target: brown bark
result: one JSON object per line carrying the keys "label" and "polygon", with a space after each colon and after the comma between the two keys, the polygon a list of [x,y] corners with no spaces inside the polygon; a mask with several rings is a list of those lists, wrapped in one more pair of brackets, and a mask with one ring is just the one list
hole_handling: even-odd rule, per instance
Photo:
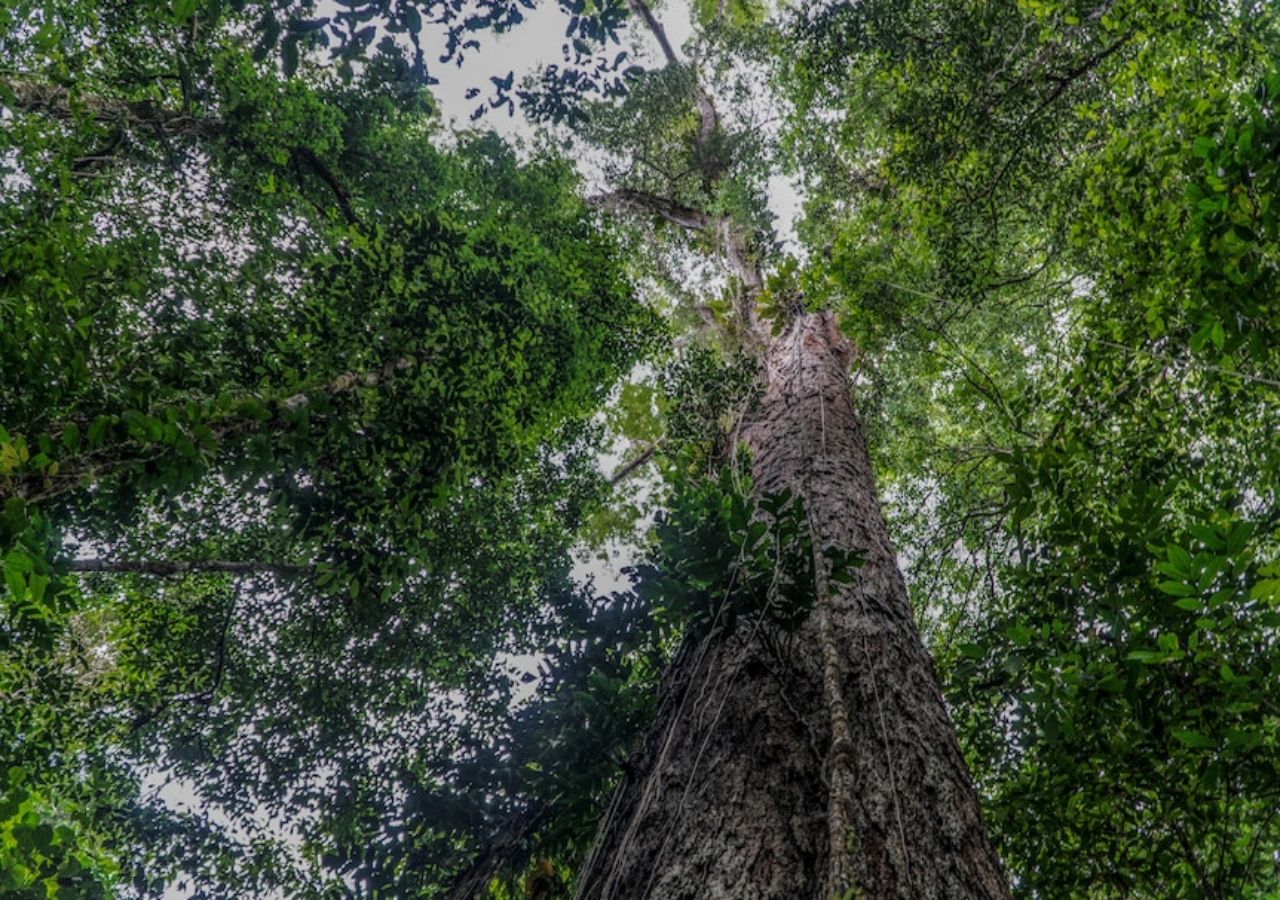
{"label": "brown bark", "polygon": [[579,900],[707,898],[1006,898],[1010,894],[980,818],[977,798],[914,619],[879,506],[862,430],[848,391],[849,347],[828,313],[800,315],[765,352],[768,389],[740,426],[742,439],[752,452],[756,492],[763,494],[787,489],[804,497],[816,547],[862,552],[867,559],[854,585],[830,583],[821,567],[813,611],[791,641],[771,640],[765,628],[687,646],[673,667],[658,720],[632,762],[637,775],[621,785],[579,881]]}

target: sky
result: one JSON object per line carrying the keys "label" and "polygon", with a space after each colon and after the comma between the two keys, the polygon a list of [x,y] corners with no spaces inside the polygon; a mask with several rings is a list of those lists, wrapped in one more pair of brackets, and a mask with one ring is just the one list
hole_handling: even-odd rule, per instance
{"label": "sky", "polygon": [[[502,110],[490,110],[476,123],[469,117],[487,96],[491,78],[513,74],[517,86],[525,76],[535,74],[542,65],[560,63],[566,19],[556,4],[544,3],[528,13],[526,21],[505,35],[485,36],[478,51],[468,52],[461,66],[438,62],[444,46],[443,38],[435,35],[433,41],[424,40],[430,74],[440,82],[430,88],[438,101],[444,122],[453,130],[471,128],[491,129],[512,142],[530,141],[536,131],[517,106],[513,116]],[[770,209],[776,216],[779,235],[788,252],[799,253],[794,226],[802,201],[795,185],[783,176],[774,175],[768,183]],[[691,11],[687,0],[668,0],[655,10],[668,37],[678,52],[693,35]],[[633,24],[624,40],[624,47],[631,55],[632,63],[656,68],[663,62],[656,42],[646,30]],[[468,99],[465,92],[479,86],[480,96]],[[587,170],[583,173],[590,181],[595,173]]]}
{"label": "sky", "polygon": [[[504,111],[491,111],[477,123],[470,122],[470,114],[485,97],[484,93],[472,100],[465,97],[467,90],[474,87],[490,88],[490,77],[504,77],[510,72],[518,86],[524,76],[535,73],[542,65],[560,63],[566,19],[556,4],[544,3],[528,13],[525,21],[504,35],[491,35],[483,37],[480,50],[468,53],[461,66],[439,63],[438,58],[444,45],[443,38],[436,35],[433,42],[423,41],[435,53],[427,52],[430,74],[440,82],[431,87],[446,122],[461,128],[478,126],[494,130],[506,138],[519,140],[530,137],[534,129],[517,108],[511,117]],[[689,8],[683,0],[665,3],[661,13],[669,37],[675,46],[681,46],[691,35]],[[632,27],[630,34],[632,59],[642,65],[652,65],[659,60],[656,44],[647,33]]]}

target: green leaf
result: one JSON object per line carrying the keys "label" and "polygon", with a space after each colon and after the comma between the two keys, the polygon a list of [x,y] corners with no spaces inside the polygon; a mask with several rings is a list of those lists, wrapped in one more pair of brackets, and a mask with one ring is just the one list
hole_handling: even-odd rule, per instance
{"label": "green leaf", "polygon": [[1190,576],[1192,562],[1190,554],[1182,548],[1176,545],[1168,545],[1166,548],[1166,554],[1170,564],[1179,572],[1184,576]]}
{"label": "green leaf", "polygon": [[1030,629],[1021,623],[1010,626],[1005,633],[1014,644],[1018,646],[1027,646],[1031,643],[1032,633]]}
{"label": "green leaf", "polygon": [[1162,651],[1136,650],[1138,651],[1131,651],[1126,657],[1127,660],[1145,663],[1152,663],[1163,662],[1166,657],[1166,653]]}
{"label": "green leaf", "polygon": [[1191,730],[1175,730],[1173,733],[1176,739],[1187,747],[1198,748],[1212,748],[1217,745],[1213,740],[1199,732]]}

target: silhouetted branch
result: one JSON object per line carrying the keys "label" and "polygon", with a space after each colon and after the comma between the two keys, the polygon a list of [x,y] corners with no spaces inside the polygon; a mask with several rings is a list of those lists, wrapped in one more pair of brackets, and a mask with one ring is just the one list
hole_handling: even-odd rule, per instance
{"label": "silhouetted branch", "polygon": [[628,0],[628,4],[633,14],[639,16],[657,41],[667,62],[671,65],[679,65],[679,61],[663,27],[644,0]]}
{"label": "silhouetted branch", "polygon": [[194,560],[111,560],[90,558],[70,560],[63,564],[68,571],[87,573],[140,574],[168,577],[201,573],[220,573],[238,575],[268,573],[284,575],[298,575],[310,573],[312,566],[305,565],[258,561]]}
{"label": "silhouetted branch", "polygon": [[650,445],[635,458],[619,467],[610,478],[610,486],[616,485],[627,478],[652,459],[658,448],[658,443]]}

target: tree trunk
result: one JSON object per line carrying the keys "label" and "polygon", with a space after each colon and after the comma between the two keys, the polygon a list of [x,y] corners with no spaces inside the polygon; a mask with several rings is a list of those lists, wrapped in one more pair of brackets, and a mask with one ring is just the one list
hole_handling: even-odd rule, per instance
{"label": "tree trunk", "polygon": [[742,628],[731,638],[685,645],[672,667],[661,711],[616,795],[579,882],[580,900],[706,898],[1008,898],[1001,867],[982,825],[975,792],[909,605],[906,589],[881,514],[861,426],[851,402],[848,381],[850,347],[827,312],[801,316],[765,350],[768,389],[740,426],[742,438],[751,451],[758,494],[789,489],[805,498],[815,547],[862,551],[867,560],[853,585],[828,584],[821,559],[814,609],[790,641]]}

